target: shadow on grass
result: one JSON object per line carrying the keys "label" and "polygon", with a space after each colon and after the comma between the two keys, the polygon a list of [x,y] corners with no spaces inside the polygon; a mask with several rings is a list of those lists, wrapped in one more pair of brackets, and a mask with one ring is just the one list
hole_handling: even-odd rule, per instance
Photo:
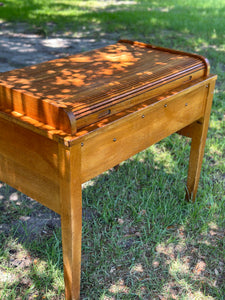
{"label": "shadow on grass", "polygon": [[[62,262],[60,229],[60,217],[55,213],[46,208],[35,201],[3,183],[0,183],[0,205],[1,209],[0,240],[0,255],[1,259],[0,270],[0,299],[31,299],[28,297],[40,297],[37,299],[41,299],[46,293],[46,291],[55,291],[57,296],[56,281],[58,276],[62,275]],[[52,297],[54,298],[49,297],[49,299],[61,299]],[[58,230],[58,235],[54,232]]]}
{"label": "shadow on grass", "polygon": [[[184,202],[184,189],[187,166],[182,163],[188,160],[188,142],[180,143],[180,136],[173,136],[124,162],[117,171],[111,169],[83,186],[83,245],[81,299],[182,299],[195,299],[203,297],[207,299],[222,299],[224,295],[224,258],[223,254],[224,236],[219,218],[220,208],[208,201],[213,195],[205,182],[201,182],[197,202],[193,204]],[[6,295],[13,294],[22,297],[34,296],[49,299],[63,299],[63,274],[59,216],[5,185],[0,186],[1,203],[1,259],[0,272],[6,276],[2,289]]]}

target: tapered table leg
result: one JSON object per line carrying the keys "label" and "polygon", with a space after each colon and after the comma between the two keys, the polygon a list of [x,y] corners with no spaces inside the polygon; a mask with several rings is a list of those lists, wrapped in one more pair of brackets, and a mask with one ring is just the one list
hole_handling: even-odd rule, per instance
{"label": "tapered table leg", "polygon": [[60,177],[61,221],[62,237],[63,259],[64,269],[65,291],[66,300],[76,300],[80,299],[80,283],[81,261],[81,248],[82,226],[82,192],[80,170],[81,159],[80,156],[80,148],[76,145],[70,148],[67,148],[62,145],[59,145],[59,167]]}
{"label": "tapered table leg", "polygon": [[204,152],[205,145],[207,134],[209,121],[212,102],[213,97],[213,93],[215,85],[215,81],[212,81],[208,87],[208,93],[206,99],[206,103],[204,117],[200,120],[189,126],[189,131],[190,129],[189,136],[192,138],[190,155],[188,175],[187,182],[186,199],[189,200],[195,201],[199,180],[202,163]]}

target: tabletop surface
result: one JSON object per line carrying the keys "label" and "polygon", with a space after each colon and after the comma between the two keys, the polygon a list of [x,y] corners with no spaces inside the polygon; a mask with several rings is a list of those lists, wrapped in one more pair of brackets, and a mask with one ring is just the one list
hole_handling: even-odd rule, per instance
{"label": "tabletop surface", "polygon": [[[206,71],[206,64],[204,60],[197,56],[168,49],[159,48],[149,45],[136,42],[124,41],[119,41],[118,43],[102,48],[67,57],[46,62],[40,64],[18,69],[0,74],[0,110],[9,110],[17,112],[48,123],[48,117],[44,121],[43,111],[47,114],[54,114],[57,108],[64,108],[70,111],[74,115],[76,120],[78,120],[103,109],[112,107],[124,101],[124,109],[129,105],[137,104],[130,101],[125,101],[130,99],[134,96],[148,90],[160,89],[160,87],[166,84],[173,84],[176,80],[185,76],[191,78],[194,73],[198,73],[198,77],[204,75]],[[43,108],[40,108],[44,103],[49,105]],[[135,101],[141,101],[139,98]]]}

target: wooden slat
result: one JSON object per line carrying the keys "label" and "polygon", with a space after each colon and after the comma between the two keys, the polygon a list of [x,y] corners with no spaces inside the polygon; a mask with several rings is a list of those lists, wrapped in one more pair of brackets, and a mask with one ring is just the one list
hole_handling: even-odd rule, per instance
{"label": "wooden slat", "polygon": [[200,56],[139,43],[135,43],[128,41],[121,41],[119,43],[66,58],[55,60],[29,67],[0,74],[0,110],[12,110],[59,129],[63,130],[71,135],[84,126],[96,121],[106,114],[110,115],[142,101],[138,94],[153,91],[153,96],[166,90],[170,90],[188,81],[192,81],[202,77],[208,72],[207,64]]}
{"label": "wooden slat", "polygon": [[[169,91],[181,86],[185,86],[189,81],[189,75],[183,76],[185,77],[177,78],[173,83],[172,81],[168,84],[163,84],[159,87],[157,86],[147,89],[147,88],[142,91],[132,94],[121,97],[121,96],[113,98],[100,104],[101,105],[92,106],[91,111],[91,115],[87,108],[85,111],[80,110],[76,117],[77,128],[81,128],[88,125],[93,123],[110,115],[112,115],[127,109],[135,105],[143,102],[147,99],[153,98],[158,95],[162,94]],[[192,79],[193,81],[203,76],[203,70],[201,70],[192,75]]]}

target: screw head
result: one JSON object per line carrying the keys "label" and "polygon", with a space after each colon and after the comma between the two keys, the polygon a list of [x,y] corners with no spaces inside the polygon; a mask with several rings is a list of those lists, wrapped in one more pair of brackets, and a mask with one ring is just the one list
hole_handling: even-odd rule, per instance
{"label": "screw head", "polygon": [[164,107],[167,107],[167,104],[164,104]]}
{"label": "screw head", "polygon": [[116,138],[113,138],[113,141],[116,142]]}

